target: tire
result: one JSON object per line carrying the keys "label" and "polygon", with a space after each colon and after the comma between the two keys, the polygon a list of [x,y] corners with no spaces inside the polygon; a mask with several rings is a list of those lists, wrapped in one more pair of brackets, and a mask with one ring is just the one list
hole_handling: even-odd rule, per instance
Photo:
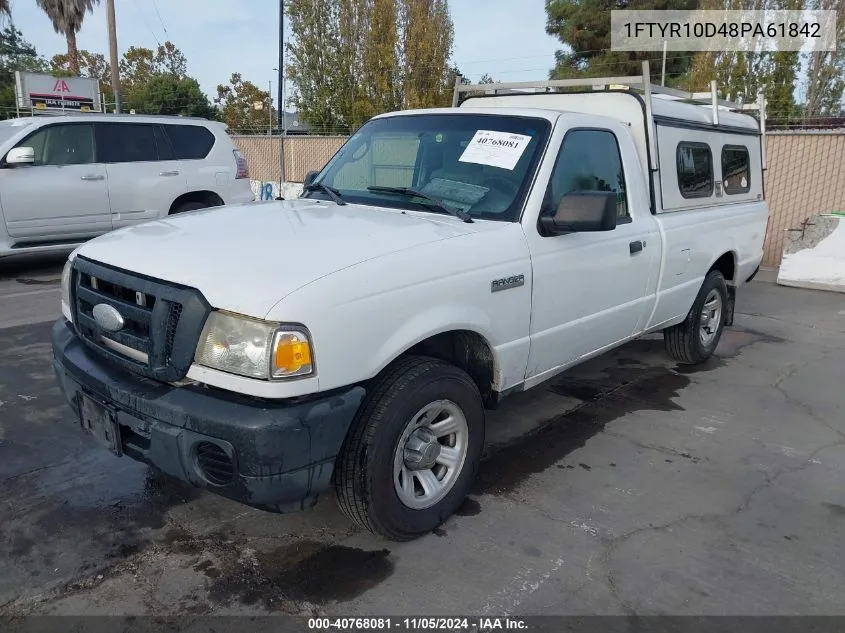
{"label": "tire", "polygon": [[[714,270],[708,273],[686,318],[683,322],[664,330],[664,340],[667,351],[672,358],[682,364],[701,364],[711,357],[719,343],[728,315],[728,296],[726,282],[721,272]],[[714,315],[705,321],[705,304],[716,306]],[[713,327],[712,322],[718,318],[717,324]]]}
{"label": "tire", "polygon": [[[467,495],[475,479],[483,450],[485,426],[482,399],[477,386],[466,372],[445,362],[428,357],[410,356],[398,360],[375,378],[348,434],[336,465],[335,486],[340,508],[351,520],[363,528],[392,540],[407,541],[432,531],[454,513]],[[445,458],[447,449],[456,467],[451,469],[439,463],[427,470],[427,462],[433,458],[426,450],[405,449],[424,438],[428,448],[435,434],[452,427],[459,429],[454,434],[433,440],[441,447],[430,446],[432,453],[439,453],[438,459]],[[431,480],[432,475],[442,483],[438,494],[429,494],[428,490],[438,490]],[[409,450],[412,459],[421,458],[414,467],[406,467]],[[447,423],[438,428],[437,421],[447,419]],[[465,432],[460,420],[460,414],[465,422]],[[423,476],[429,487],[423,485]]]}
{"label": "tire", "polygon": [[211,206],[203,202],[194,201],[192,202],[186,202],[180,205],[173,210],[170,214],[171,215],[192,211],[208,208]]}

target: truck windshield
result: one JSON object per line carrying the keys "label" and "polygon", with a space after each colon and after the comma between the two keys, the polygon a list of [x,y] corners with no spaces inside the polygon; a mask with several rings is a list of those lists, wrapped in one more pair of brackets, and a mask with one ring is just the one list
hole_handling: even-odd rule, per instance
{"label": "truck windshield", "polygon": [[[372,120],[355,133],[324,168],[314,181],[334,189],[345,202],[432,212],[439,212],[431,199],[441,202],[452,210],[467,213],[473,218],[507,221],[517,220],[551,126],[546,119],[469,113],[401,115]],[[304,197],[328,199],[325,190],[314,186]],[[429,200],[407,193],[409,189],[425,195]]]}

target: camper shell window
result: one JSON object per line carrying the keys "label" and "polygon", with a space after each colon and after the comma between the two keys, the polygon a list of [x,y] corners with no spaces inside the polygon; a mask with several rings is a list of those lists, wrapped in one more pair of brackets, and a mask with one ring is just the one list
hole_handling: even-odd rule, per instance
{"label": "camper shell window", "polygon": [[682,142],[677,145],[676,157],[678,184],[681,195],[685,198],[699,198],[712,196],[714,187],[712,153],[708,144],[697,142]]}
{"label": "camper shell window", "polygon": [[747,148],[743,146],[733,145],[723,145],[721,156],[723,188],[726,194],[737,194],[749,192],[751,186],[749,153]]}

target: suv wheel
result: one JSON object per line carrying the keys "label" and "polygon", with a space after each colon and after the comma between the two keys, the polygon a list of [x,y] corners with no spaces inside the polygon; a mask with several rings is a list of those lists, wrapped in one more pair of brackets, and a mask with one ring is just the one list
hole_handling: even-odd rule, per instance
{"label": "suv wheel", "polygon": [[448,518],[461,504],[475,479],[484,443],[484,415],[481,396],[475,383],[465,371],[442,361],[425,357],[406,357],[387,368],[376,378],[352,428],[338,459],[335,481],[340,507],[347,516],[363,528],[394,540],[409,540],[431,531]]}
{"label": "suv wheel", "polygon": [[193,201],[183,203],[171,211],[171,215],[202,209],[210,207],[209,205],[203,202]]}

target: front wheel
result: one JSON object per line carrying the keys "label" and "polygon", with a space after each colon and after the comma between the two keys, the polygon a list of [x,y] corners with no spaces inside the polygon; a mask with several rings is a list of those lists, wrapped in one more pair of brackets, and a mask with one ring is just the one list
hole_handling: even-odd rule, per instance
{"label": "front wheel", "polygon": [[409,540],[433,530],[449,517],[461,504],[475,479],[484,444],[484,415],[481,397],[477,386],[465,371],[442,361],[425,357],[406,357],[386,369],[374,380],[338,459],[335,481],[339,505],[346,515],[363,528],[394,540]]}
{"label": "front wheel", "polygon": [[677,361],[684,364],[699,364],[710,358],[718,345],[727,319],[728,297],[726,282],[721,272],[714,270],[708,273],[686,318],[683,322],[664,330],[664,339],[667,352]]}

